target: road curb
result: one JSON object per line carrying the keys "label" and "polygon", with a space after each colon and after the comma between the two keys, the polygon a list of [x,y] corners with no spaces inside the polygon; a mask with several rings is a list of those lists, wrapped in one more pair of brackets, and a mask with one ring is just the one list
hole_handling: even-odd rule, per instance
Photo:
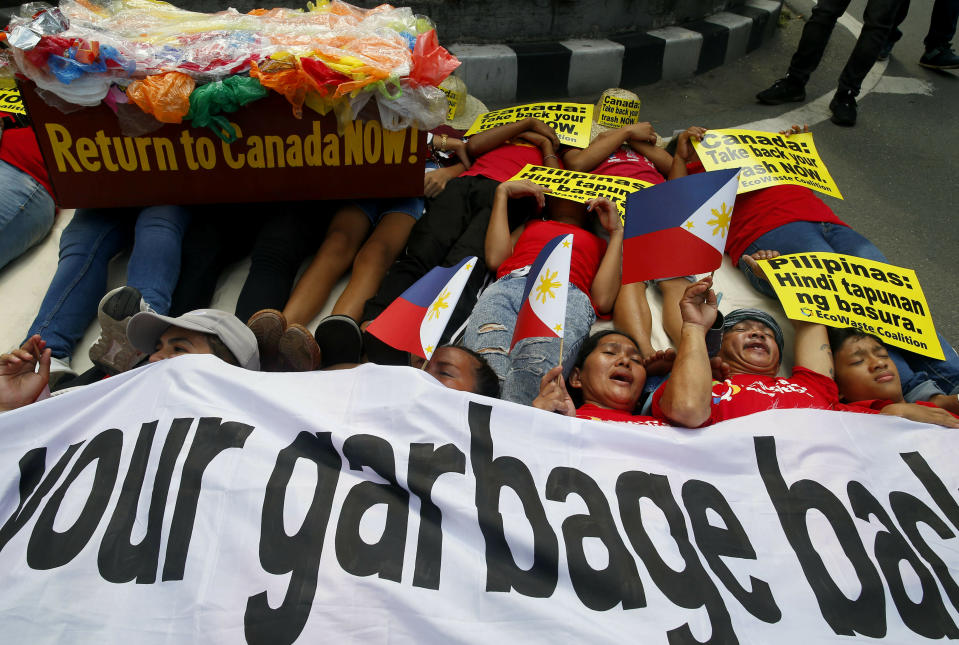
{"label": "road curb", "polygon": [[577,96],[601,93],[604,89],[615,86],[629,87],[682,78],[709,71],[752,52],[774,34],[782,5],[781,0],[746,0],[743,5],[679,26],[673,26],[604,39],[576,39],[553,42],[479,45],[458,42],[447,47],[462,63],[455,73],[464,80],[471,94],[493,106],[564,96]]}

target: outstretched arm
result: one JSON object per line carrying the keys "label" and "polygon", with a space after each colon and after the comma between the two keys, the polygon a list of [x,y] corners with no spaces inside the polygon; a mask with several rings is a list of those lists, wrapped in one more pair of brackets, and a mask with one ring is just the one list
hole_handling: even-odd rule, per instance
{"label": "outstretched arm", "polygon": [[616,207],[607,198],[596,198],[587,202],[587,208],[596,213],[601,224],[609,235],[609,242],[602,260],[593,281],[590,292],[591,299],[600,313],[607,313],[613,309],[621,285],[622,265],[623,230],[622,221]]}
{"label": "outstretched arm", "polygon": [[496,190],[489,223],[485,240],[485,257],[487,266],[494,271],[508,258],[512,255],[514,242],[511,236],[508,215],[509,199],[533,196],[536,200],[540,210],[545,206],[545,195],[550,190],[527,180],[516,180],[501,183]]}
{"label": "outstretched arm", "polygon": [[[45,347],[45,343],[37,334],[30,338],[18,349],[0,356],[0,411],[7,411],[22,407],[35,401],[49,381],[51,350]],[[39,370],[35,372],[38,362]]]}
{"label": "outstretched arm", "polygon": [[881,414],[897,416],[915,421],[943,426],[950,428],[959,428],[959,420],[947,411],[937,407],[934,408],[922,406],[912,403],[893,403],[885,407],[881,410]]}
{"label": "outstretched arm", "polygon": [[[795,335],[794,362],[796,366],[801,366],[830,378],[834,378],[834,365],[826,328],[821,324],[805,321],[793,320]],[[777,250],[761,250],[751,255],[743,255],[741,259],[757,277],[768,281],[768,277],[756,260],[767,260],[781,255]]]}
{"label": "outstretched arm", "polygon": [[705,340],[707,330],[712,326],[718,313],[717,297],[712,290],[712,277],[707,277],[687,287],[680,304],[683,321],[679,346],[671,374],[665,385],[659,404],[662,411],[671,422],[685,427],[696,428],[707,422],[711,414],[711,403],[712,373]]}

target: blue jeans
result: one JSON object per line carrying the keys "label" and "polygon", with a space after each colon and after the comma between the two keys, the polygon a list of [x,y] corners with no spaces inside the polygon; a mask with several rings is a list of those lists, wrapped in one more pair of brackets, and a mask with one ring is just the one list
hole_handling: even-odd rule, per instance
{"label": "blue jeans", "polygon": [[165,314],[169,311],[172,295],[179,273],[182,239],[190,216],[185,207],[166,205],[135,209],[82,209],[77,211],[61,235],[59,260],[56,272],[27,335],[40,334],[56,358],[68,358],[91,322],[96,316],[99,302],[106,290],[109,260],[132,242],[133,248],[127,270],[127,284],[138,289],[147,303],[158,313]]}
{"label": "blue jeans", "polygon": [[[761,250],[776,250],[783,254],[806,252],[830,252],[864,258],[880,262],[888,262],[880,250],[866,238],[849,227],[824,222],[793,222],[774,229],[761,236],[748,246],[745,253],[751,254]],[[938,335],[946,359],[942,361],[888,346],[890,357],[897,366],[906,400],[910,402],[927,399],[936,394],[959,392],[959,357],[945,338]],[[756,290],[775,299],[775,294],[769,283],[756,277],[741,261],[739,267]]]}
{"label": "blue jeans", "polygon": [[[838,83],[838,89],[850,91],[854,96],[858,95],[863,80],[876,61],[879,53],[894,23],[901,0],[868,0],[863,16],[863,23],[859,38],[842,71]],[[796,51],[791,60],[788,72],[790,76],[805,84],[820,62],[838,18],[842,16],[851,0],[819,0],[811,12],[810,18],[805,25]]]}
{"label": "blue jeans", "polygon": [[49,231],[54,221],[55,207],[53,199],[44,187],[33,177],[4,161],[0,161],[0,186],[2,190],[0,197],[0,269],[40,241]]}
{"label": "blue jeans", "polygon": [[[517,315],[521,307],[527,276],[507,275],[490,285],[482,294],[472,312],[465,333],[464,344],[484,357],[499,377],[502,399],[529,406],[538,394],[542,377],[559,362],[560,338],[528,338],[522,340],[510,351]],[[588,335],[596,315],[588,296],[574,285],[569,285],[562,358],[565,376],[570,371],[583,341]]]}

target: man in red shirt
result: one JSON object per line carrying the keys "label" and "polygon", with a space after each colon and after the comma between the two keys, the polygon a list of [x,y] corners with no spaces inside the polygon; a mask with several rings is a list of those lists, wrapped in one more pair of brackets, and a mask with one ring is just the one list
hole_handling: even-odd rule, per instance
{"label": "man in red shirt", "polygon": [[[729,368],[729,376],[722,382],[703,377],[710,374],[705,343],[688,364],[676,363],[666,384],[654,394],[652,408],[654,416],[675,425],[695,428],[770,409],[789,408],[832,409],[838,401],[838,390],[830,375],[832,363],[822,326],[796,320],[795,368],[789,378],[777,376],[783,348],[783,334],[777,323],[768,313],[755,309],[738,309],[725,316],[723,340],[719,355]],[[684,300],[680,303],[684,319],[683,332],[703,335],[704,322],[693,318],[688,314],[693,304]]]}

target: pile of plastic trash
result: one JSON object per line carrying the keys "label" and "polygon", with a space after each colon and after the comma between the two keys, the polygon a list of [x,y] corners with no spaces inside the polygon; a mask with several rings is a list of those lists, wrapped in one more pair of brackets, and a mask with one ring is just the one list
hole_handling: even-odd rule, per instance
{"label": "pile of plastic trash", "polygon": [[240,13],[233,9],[210,14],[186,11],[156,0],[62,0],[58,9],[42,2],[23,5],[0,37],[6,39],[11,60],[0,62],[0,74],[17,71],[34,82],[48,101],[61,107],[80,106],[132,104],[162,123],[180,123],[184,118],[196,126],[211,126],[225,141],[233,137],[232,129],[223,115],[274,91],[284,95],[299,119],[305,106],[324,116],[332,110],[342,123],[353,119],[374,96],[384,128],[396,130],[411,126],[429,130],[444,121],[447,108],[446,95],[437,87],[460,63],[438,43],[435,27],[427,17],[412,14],[411,9],[382,5],[367,11],[338,0],[320,0],[303,10],[279,8]]}

